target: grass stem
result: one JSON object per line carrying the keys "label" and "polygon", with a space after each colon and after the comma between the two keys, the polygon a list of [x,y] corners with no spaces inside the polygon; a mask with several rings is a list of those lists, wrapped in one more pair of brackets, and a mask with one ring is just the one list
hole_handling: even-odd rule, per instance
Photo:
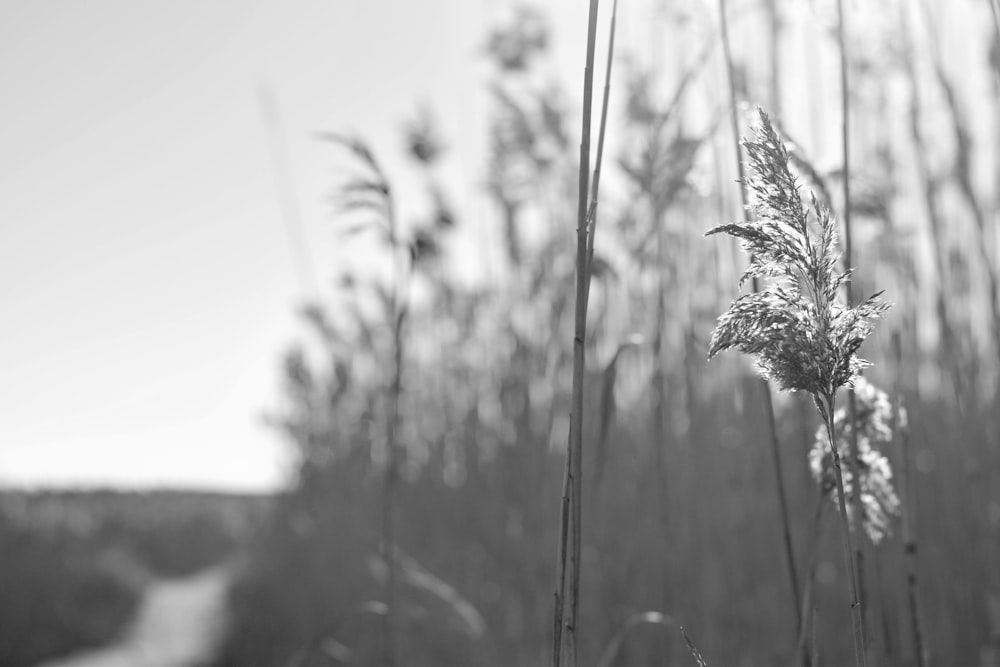
{"label": "grass stem", "polygon": [[561,621],[562,629],[558,634],[559,643],[553,650],[555,667],[562,665],[564,655],[566,667],[576,667],[581,555],[582,501],[582,446],[585,358],[586,320],[589,281],[588,240],[588,195],[590,172],[590,139],[593,93],[593,75],[597,20],[599,0],[590,0],[583,91],[583,112],[580,150],[577,228],[576,283],[572,390],[568,456],[569,474],[568,478],[569,494],[568,528],[564,525],[560,530],[561,540],[569,540],[569,547],[564,553],[562,544],[559,552],[567,554],[568,566],[565,572],[568,577],[567,599],[558,601],[557,607],[562,606]]}
{"label": "grass stem", "polygon": [[[781,518],[785,557],[793,599],[797,636],[802,624],[800,593],[791,534],[789,512],[785,489],[779,442],[770,386],[767,380],[761,378],[760,383],[775,472],[776,487]],[[731,52],[725,0],[719,0],[720,25],[729,89],[731,124],[736,157],[744,219],[749,221],[749,215],[745,178],[740,141],[733,58]],[[753,276],[752,289],[756,292],[759,288],[759,280]]]}
{"label": "grass stem", "polygon": [[[850,183],[851,179],[850,154],[850,97],[848,85],[848,62],[846,32],[846,22],[842,0],[837,0],[838,28],[837,32],[840,56],[840,65],[843,172],[844,271],[850,271],[853,265],[853,256]],[[852,427],[849,436],[849,457],[848,466],[853,479],[851,500],[856,516],[861,517],[863,512],[859,471],[859,457],[856,427]],[[860,596],[858,601],[862,606],[860,614],[864,625],[867,606],[862,543],[860,539],[854,554],[857,574],[857,584]],[[857,421],[856,397],[853,387],[848,387],[848,416],[851,424],[855,425]],[[845,282],[847,307],[854,307],[853,281],[849,280]]]}
{"label": "grass stem", "polygon": [[836,441],[834,420],[835,398],[833,393],[821,398],[817,397],[816,401],[824,420],[829,440],[838,495],[838,505],[840,513],[845,562],[849,593],[855,651],[855,667],[864,667],[866,663],[864,631],[855,570],[852,543],[843,480],[841,461]]}
{"label": "grass stem", "polygon": [[912,41],[907,3],[900,3],[899,8],[904,47],[903,63],[910,90],[909,111],[909,129],[916,159],[925,211],[930,229],[936,275],[935,307],[938,325],[939,347],[943,352],[945,364],[950,373],[955,394],[961,409],[964,393],[964,382],[958,359],[958,341],[951,324],[948,291],[948,279],[946,257],[945,225],[940,213],[940,184],[932,173],[928,151],[923,140],[919,82],[914,63],[915,52]]}
{"label": "grass stem", "polygon": [[899,331],[894,331],[892,339],[897,371],[893,413],[894,417],[893,434],[898,437],[900,468],[900,488],[902,511],[901,527],[904,556],[904,566],[909,617],[916,667],[924,667],[927,663],[927,656],[919,603],[917,569],[917,542],[913,529],[914,505],[912,501],[910,485],[909,450],[909,433],[908,426],[902,419],[902,395],[899,385],[898,369],[902,368],[901,342]]}
{"label": "grass stem", "polygon": [[803,621],[799,630],[797,646],[797,652],[801,655],[803,667],[809,667],[814,664],[815,657],[810,655],[808,637],[811,624],[815,629],[815,618],[810,619],[810,615],[814,606],[815,590],[815,574],[820,551],[819,546],[823,512],[826,499],[821,486],[818,495],[809,537],[809,552],[807,564],[801,614]]}

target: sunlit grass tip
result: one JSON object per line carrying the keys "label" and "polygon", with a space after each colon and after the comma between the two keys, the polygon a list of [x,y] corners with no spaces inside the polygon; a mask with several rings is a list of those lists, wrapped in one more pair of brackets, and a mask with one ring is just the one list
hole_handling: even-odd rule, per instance
{"label": "sunlit grass tip", "polygon": [[749,160],[745,186],[750,196],[748,207],[754,219],[714,227],[706,234],[727,233],[740,239],[742,247],[751,257],[740,284],[753,277],[769,279],[762,290],[738,297],[719,319],[710,341],[709,358],[726,349],[736,349],[755,358],[760,373],[786,391],[804,390],[819,398],[832,398],[840,387],[850,384],[868,363],[855,355],[872,330],[872,322],[891,305],[880,299],[881,291],[853,308],[838,300],[838,289],[849,279],[850,271],[839,271],[836,222],[829,209],[811,194],[808,206],[803,203],[795,175],[789,170],[789,152],[762,110],[758,110],[759,122],[753,139],[743,141]]}

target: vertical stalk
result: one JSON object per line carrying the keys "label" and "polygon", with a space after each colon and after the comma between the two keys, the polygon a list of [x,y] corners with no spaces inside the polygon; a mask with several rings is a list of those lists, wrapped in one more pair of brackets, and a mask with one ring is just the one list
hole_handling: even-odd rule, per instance
{"label": "vertical stalk", "polygon": [[[666,317],[666,291],[665,282],[662,272],[657,272],[657,298],[655,328],[653,340],[654,368],[653,376],[655,405],[654,410],[654,454],[656,470],[657,516],[664,559],[662,570],[662,582],[661,591],[663,608],[667,610],[669,601],[670,579],[669,567],[666,561],[666,549],[669,542],[668,521],[666,465],[664,448],[666,439],[665,416],[667,412],[664,365],[662,349],[663,345],[663,329]],[[657,229],[657,263],[662,267],[665,261],[664,236],[662,213],[656,211],[655,196],[650,195],[650,202],[654,209],[654,219]]]}
{"label": "vertical stalk", "polygon": [[[955,145],[955,163],[952,171],[960,194],[964,200],[973,218],[979,239],[977,244],[983,269],[986,274],[989,308],[995,351],[1000,358],[1000,282],[991,255],[991,235],[984,208],[980,203],[972,179],[972,139],[967,131],[968,124],[963,116],[956,90],[945,70],[935,32],[930,28],[931,51],[938,82],[951,118],[951,127]],[[928,26],[934,26],[934,19],[925,3],[921,3]]]}
{"label": "vertical stalk", "polygon": [[606,125],[610,95],[610,83],[612,71],[618,0],[613,0],[612,11],[609,33],[609,41],[606,65],[606,71],[598,138],[597,152],[593,174],[588,216],[587,256],[586,278],[587,282],[586,295],[589,305],[589,293],[592,274],[592,265],[597,216],[598,198]]}
{"label": "vertical stalk", "polygon": [[812,653],[812,667],[821,667],[818,639],[819,616],[820,618],[819,605],[814,603],[812,613],[811,635]]}
{"label": "vertical stalk", "polygon": [[865,658],[865,649],[864,628],[862,620],[854,563],[852,542],[847,511],[840,456],[836,442],[834,416],[835,396],[831,394],[815,400],[824,419],[829,440],[838,495],[838,504],[840,513],[846,572],[849,579],[848,586],[850,600],[855,651],[855,667],[864,667],[866,663]]}
{"label": "vertical stalk", "polygon": [[815,615],[810,624],[810,615],[815,605],[815,573],[819,552],[819,541],[821,530],[822,517],[826,499],[822,485],[820,485],[809,538],[809,553],[806,572],[806,578],[801,611],[803,621],[800,628],[797,647],[797,652],[801,654],[803,667],[815,667],[816,654],[810,655],[808,640],[809,626],[811,625],[815,633]]}
{"label": "vertical stalk", "polygon": [[561,664],[564,652],[567,667],[576,667],[581,554],[582,498],[582,441],[586,322],[588,279],[588,196],[590,169],[590,138],[593,92],[593,73],[597,16],[599,0],[590,0],[583,94],[583,111],[580,153],[577,222],[576,288],[573,353],[572,401],[568,450],[569,478],[569,494],[568,529],[563,525],[560,536],[568,536],[569,544],[567,551],[568,600],[556,602],[562,607],[561,622],[563,628],[559,635],[560,645],[553,650],[556,667]]}
{"label": "vertical stalk", "polygon": [[917,562],[917,543],[913,530],[914,504],[911,497],[909,458],[909,435],[908,426],[901,422],[902,395],[899,386],[899,370],[902,366],[900,334],[897,330],[892,336],[893,348],[897,370],[893,415],[895,421],[893,431],[894,437],[898,435],[900,464],[900,488],[902,512],[902,537],[904,552],[904,564],[910,625],[913,642],[913,648],[917,667],[925,667],[927,659],[918,595]]}
{"label": "vertical stalk", "polygon": [[950,115],[952,133],[955,146],[955,160],[952,172],[960,193],[971,213],[979,239],[977,244],[981,261],[987,280],[987,297],[996,354],[1000,357],[1000,282],[991,257],[991,235],[984,208],[980,203],[972,179],[972,139],[967,131],[968,124],[962,112],[956,90],[946,73],[936,32],[933,27],[935,19],[925,1],[920,3],[928,29],[929,44],[937,81],[942,91],[945,103]]}
{"label": "vertical stalk", "polygon": [[[843,165],[843,205],[845,250],[844,257],[845,269],[849,271],[852,267],[853,258],[850,187],[850,115],[846,34],[846,24],[842,0],[837,0],[838,28],[838,40],[840,48],[840,69]],[[848,465],[853,479],[851,499],[855,514],[860,519],[862,515],[861,487],[858,467],[857,420],[856,399],[854,389],[850,387],[848,393],[848,416],[852,426],[849,439],[849,458]],[[862,543],[860,539],[854,554],[858,579],[857,584],[860,592],[861,618],[864,624],[867,606]],[[845,283],[847,307],[854,307],[853,282],[849,280]]]}
{"label": "vertical stalk", "polygon": [[[989,0],[993,20],[994,36],[998,44],[1000,44],[1000,0]],[[1000,67],[996,67],[994,73],[998,86],[1000,86]]]}
{"label": "vertical stalk", "polygon": [[[790,520],[783,476],[779,443],[770,387],[767,380],[761,379],[760,384],[772,453],[780,513],[781,515],[785,558],[793,599],[793,605],[796,621],[796,636],[798,636],[802,623],[800,595],[791,536]],[[733,59],[731,52],[726,11],[725,0],[719,0],[721,34],[729,88],[732,133],[736,151],[736,157],[744,219],[749,221],[748,203],[744,177],[744,170],[740,146]],[[756,276],[752,278],[752,288],[755,292],[759,290],[759,282]]]}
{"label": "vertical stalk", "polygon": [[909,128],[914,149],[916,162],[920,178],[920,189],[924,196],[924,205],[930,229],[935,267],[938,277],[935,294],[935,307],[940,341],[939,346],[951,376],[956,397],[961,409],[964,393],[964,383],[956,352],[958,348],[956,336],[951,326],[946,291],[948,279],[944,254],[945,246],[945,228],[939,212],[939,184],[932,174],[921,130],[922,121],[918,80],[914,64],[914,50],[911,40],[909,17],[906,3],[900,3],[899,7],[904,45],[904,65],[910,89],[909,118]]}
{"label": "vertical stalk", "polygon": [[555,595],[554,629],[552,663],[553,667],[559,667],[561,655],[563,618],[566,590],[566,572],[568,541],[569,515],[571,503],[570,498],[571,489],[570,482],[572,471],[572,452],[568,450],[565,464],[560,505],[560,528],[559,557],[557,563],[557,589]]}
{"label": "vertical stalk", "polygon": [[387,667],[393,667],[397,664],[398,612],[396,603],[397,583],[395,549],[395,510],[399,469],[399,448],[397,435],[399,416],[399,405],[402,388],[403,331],[405,315],[400,296],[403,269],[401,265],[398,229],[392,198],[387,194],[386,200],[391,252],[393,252],[390,297],[390,308],[393,319],[393,373],[390,387],[386,434],[388,452],[384,483],[383,514],[383,558],[387,568],[386,581],[385,658]]}
{"label": "vertical stalk", "polygon": [[769,55],[770,81],[769,100],[770,112],[776,117],[783,120],[781,105],[781,44],[780,44],[782,28],[781,18],[777,0],[765,0],[767,9],[768,18],[769,40],[771,42]]}

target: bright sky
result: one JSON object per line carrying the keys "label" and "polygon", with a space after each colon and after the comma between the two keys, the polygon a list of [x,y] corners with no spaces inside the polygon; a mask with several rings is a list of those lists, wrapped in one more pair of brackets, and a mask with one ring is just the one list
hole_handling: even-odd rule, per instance
{"label": "bright sky", "polygon": [[[280,112],[288,170],[278,175],[292,179],[311,262],[324,287],[335,273],[338,259],[329,198],[337,182],[335,149],[315,139],[315,132],[355,130],[368,137],[390,166],[402,164],[401,127],[422,101],[431,104],[452,147],[449,178],[460,207],[476,209],[466,197],[478,187],[487,116],[486,67],[480,54],[488,28],[514,3],[483,0],[297,0],[132,2],[128,0],[6,0],[0,7],[0,433],[0,484],[95,484],[219,486],[246,490],[270,490],[288,478],[288,447],[259,419],[280,397],[279,355],[302,331],[293,313],[306,290],[294,267],[260,102],[261,89],[272,91]],[[558,52],[582,59],[585,4],[563,0],[547,4],[557,22]]]}
{"label": "bright sky", "polygon": [[[483,47],[488,31],[517,3],[512,0],[239,0],[136,2],[129,0],[5,0],[0,6],[0,469],[0,485],[99,484],[208,486],[247,490],[271,490],[288,479],[290,449],[260,418],[280,403],[280,354],[304,331],[294,313],[310,288],[297,274],[275,178],[292,183],[312,270],[325,294],[348,255],[338,245],[329,198],[345,175],[335,147],[315,139],[319,131],[355,131],[367,136],[406,197],[402,128],[422,103],[431,106],[451,149],[442,176],[473,240],[463,246],[466,264],[484,243],[482,221],[492,214],[475,193],[481,192],[489,103]],[[583,0],[537,2],[554,24],[554,68],[571,95],[580,88],[587,13]],[[679,66],[664,56],[685,45],[667,43],[652,0],[624,2],[617,39],[631,52],[661,60],[668,71]],[[281,120],[281,138],[269,133],[262,114],[261,91],[274,96]]]}

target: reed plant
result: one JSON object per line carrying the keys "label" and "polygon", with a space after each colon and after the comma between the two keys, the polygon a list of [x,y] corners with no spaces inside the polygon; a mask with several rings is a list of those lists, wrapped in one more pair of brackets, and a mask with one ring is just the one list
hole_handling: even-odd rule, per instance
{"label": "reed plant", "polygon": [[709,357],[731,348],[754,357],[760,374],[787,391],[804,391],[810,395],[827,429],[840,512],[857,666],[865,665],[864,638],[845,492],[835,424],[836,396],[839,389],[852,384],[868,363],[857,356],[858,349],[873,330],[872,324],[889,306],[876,293],[854,308],[839,301],[839,290],[849,280],[850,271],[838,271],[837,230],[833,214],[812,195],[809,207],[804,206],[796,180],[789,169],[788,152],[763,111],[759,111],[759,122],[754,139],[742,142],[749,158],[749,173],[743,184],[747,188],[754,219],[714,227],[708,234],[727,233],[741,240],[742,247],[751,257],[739,285],[754,277],[770,281],[767,287],[737,298],[720,318],[710,340]]}
{"label": "reed plant", "polygon": [[[853,261],[853,231],[851,221],[852,208],[851,189],[851,125],[847,38],[847,26],[843,0],[837,0],[837,37],[839,56],[841,119],[841,142],[843,162],[843,198],[842,202],[844,249],[844,269],[849,271]],[[857,435],[857,403],[853,382],[848,388],[847,403],[847,414],[851,428],[848,439],[849,451],[848,466],[851,476],[856,480],[860,478],[859,463],[861,459]],[[863,544],[858,540],[854,554],[854,562],[858,601],[861,608],[858,615],[861,624],[860,635],[865,636],[866,613],[867,609]],[[855,484],[850,499],[855,515],[863,512],[861,484]],[[845,286],[846,303],[849,308],[854,305],[854,294],[852,282],[847,280]],[[861,644],[862,658],[867,646]]]}
{"label": "reed plant", "polygon": [[590,0],[584,74],[582,127],[580,147],[578,187],[576,278],[571,409],[566,469],[560,506],[561,519],[552,661],[554,667],[563,664],[563,656],[568,667],[576,667],[579,608],[582,531],[583,434],[584,404],[585,354],[588,303],[591,280],[597,215],[597,206],[613,57],[617,2],[613,4],[597,155],[591,177],[590,147],[593,99],[593,77],[599,0]]}
{"label": "reed plant", "polygon": [[965,390],[965,381],[960,368],[958,335],[952,322],[954,305],[948,297],[949,287],[946,267],[947,257],[946,222],[942,213],[942,184],[940,178],[932,171],[930,152],[925,142],[923,130],[923,109],[920,102],[921,94],[920,80],[913,62],[917,51],[912,41],[909,8],[906,4],[900,4],[898,9],[903,41],[903,63],[909,90],[908,128],[915,155],[923,206],[928,223],[933,253],[933,262],[937,279],[934,283],[935,312],[941,351],[944,357],[944,363],[951,377],[955,394],[961,407]]}
{"label": "reed plant", "polygon": [[[905,413],[898,375],[894,392],[894,412],[893,433],[898,444],[898,459],[900,463],[902,518],[902,536],[907,597],[907,608],[916,667],[924,667],[927,663],[927,653],[918,588],[917,553],[918,549],[914,526],[915,511],[910,486],[910,457],[909,426]],[[899,331],[895,331],[892,336],[894,359],[898,369],[902,364],[902,350]]]}
{"label": "reed plant", "polygon": [[[791,525],[785,487],[781,452],[770,384],[766,378],[761,378],[760,388],[769,436],[781,522],[785,561],[791,588],[796,625],[796,635],[800,632],[802,624],[800,590],[791,535]],[[736,153],[737,169],[740,181],[744,181],[744,169],[739,140],[738,119],[734,65],[731,49],[725,0],[719,0],[720,26],[727,72],[731,126]],[[747,188],[741,183],[740,194],[745,223],[750,223]],[[773,91],[777,90],[779,78],[777,72],[778,66],[775,62],[772,66],[773,82]],[[755,274],[751,279],[753,292],[757,292],[759,288],[758,278]],[[771,24],[776,38],[778,32],[777,19],[773,18]],[[774,99],[778,99],[778,93],[774,91]],[[778,52],[775,44],[773,54]]]}

